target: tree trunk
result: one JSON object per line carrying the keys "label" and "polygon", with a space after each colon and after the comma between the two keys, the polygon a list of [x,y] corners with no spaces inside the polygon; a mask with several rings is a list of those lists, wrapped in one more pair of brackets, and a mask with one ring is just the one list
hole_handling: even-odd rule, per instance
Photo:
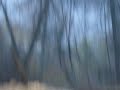
{"label": "tree trunk", "polygon": [[114,47],[115,53],[115,64],[116,74],[117,84],[120,84],[120,64],[119,66],[120,62],[120,42],[119,38],[120,32],[119,28],[117,24],[118,24],[118,23],[117,19],[118,21],[117,16],[119,16],[115,13],[117,13],[116,10],[117,12],[116,4],[117,0],[110,0],[110,4],[111,18],[112,22],[113,36]]}

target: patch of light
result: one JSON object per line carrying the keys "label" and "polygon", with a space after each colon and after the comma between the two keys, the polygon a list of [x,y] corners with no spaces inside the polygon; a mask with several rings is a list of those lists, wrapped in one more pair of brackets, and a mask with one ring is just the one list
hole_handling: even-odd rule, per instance
{"label": "patch of light", "polygon": [[91,25],[95,24],[95,22],[97,19],[97,17],[96,12],[94,8],[90,8],[90,9],[87,14],[87,18],[86,16],[87,20],[87,22]]}

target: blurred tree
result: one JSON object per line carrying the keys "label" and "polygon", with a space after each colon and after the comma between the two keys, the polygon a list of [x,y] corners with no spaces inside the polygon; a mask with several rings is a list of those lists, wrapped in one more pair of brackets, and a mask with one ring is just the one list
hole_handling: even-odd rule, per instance
{"label": "blurred tree", "polygon": [[119,10],[118,12],[119,8],[118,10],[119,6],[118,0],[111,0],[109,1],[111,14],[111,18],[113,33],[113,39],[114,43],[115,57],[115,62],[116,76],[117,83],[120,84],[120,76],[119,78],[120,74],[120,64],[119,66],[120,62],[120,54],[119,56],[120,52],[120,42],[119,37],[120,33],[119,26],[119,20],[118,16]]}

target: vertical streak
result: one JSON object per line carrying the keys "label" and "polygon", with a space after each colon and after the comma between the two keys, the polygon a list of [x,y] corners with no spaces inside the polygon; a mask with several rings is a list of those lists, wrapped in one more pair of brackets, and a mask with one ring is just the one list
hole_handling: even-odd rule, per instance
{"label": "vertical streak", "polygon": [[[84,35],[84,39],[87,45],[87,41],[86,34],[87,30],[86,26],[87,28],[86,21],[86,1],[84,0],[84,29],[83,33]],[[88,64],[89,64],[88,59],[87,60],[87,64],[85,68],[86,68],[87,80],[88,78],[88,83],[90,90],[92,89],[91,83],[90,82],[89,71],[88,67],[89,69]],[[88,54],[88,48],[86,46],[87,50],[85,53],[87,58],[89,58],[88,57],[89,52]]]}
{"label": "vertical streak", "polygon": [[[106,10],[105,10],[105,6],[106,4],[104,5],[104,20],[105,20],[105,43],[106,43],[107,57],[108,58],[109,67],[110,67],[110,72],[112,74],[112,68],[111,69],[110,54],[109,54],[109,48],[108,48],[107,28],[106,28]],[[105,2],[106,3],[106,2]],[[112,78],[112,77],[111,78]]]}
{"label": "vertical streak", "polygon": [[116,10],[115,3],[116,5],[115,1],[117,0],[109,0],[109,2],[111,14],[112,25],[113,35],[114,48],[115,56],[115,66],[116,74],[117,84],[120,84],[120,64],[119,66],[120,62],[120,54],[119,56],[120,52],[120,46],[118,42],[119,42],[118,36],[118,32],[119,28],[118,30],[117,25],[116,19],[117,21],[116,16],[117,18],[116,14]]}

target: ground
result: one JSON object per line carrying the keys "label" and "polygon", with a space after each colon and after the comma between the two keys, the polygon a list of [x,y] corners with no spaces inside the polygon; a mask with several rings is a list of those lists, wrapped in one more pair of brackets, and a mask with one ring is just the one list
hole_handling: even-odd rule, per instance
{"label": "ground", "polygon": [[40,84],[40,83],[36,81],[37,82],[29,82],[28,85],[24,85],[20,83],[16,83],[15,81],[12,81],[8,83],[4,83],[4,84],[0,86],[0,90],[69,90],[71,89],[57,88],[53,87],[45,85],[46,84]]}

